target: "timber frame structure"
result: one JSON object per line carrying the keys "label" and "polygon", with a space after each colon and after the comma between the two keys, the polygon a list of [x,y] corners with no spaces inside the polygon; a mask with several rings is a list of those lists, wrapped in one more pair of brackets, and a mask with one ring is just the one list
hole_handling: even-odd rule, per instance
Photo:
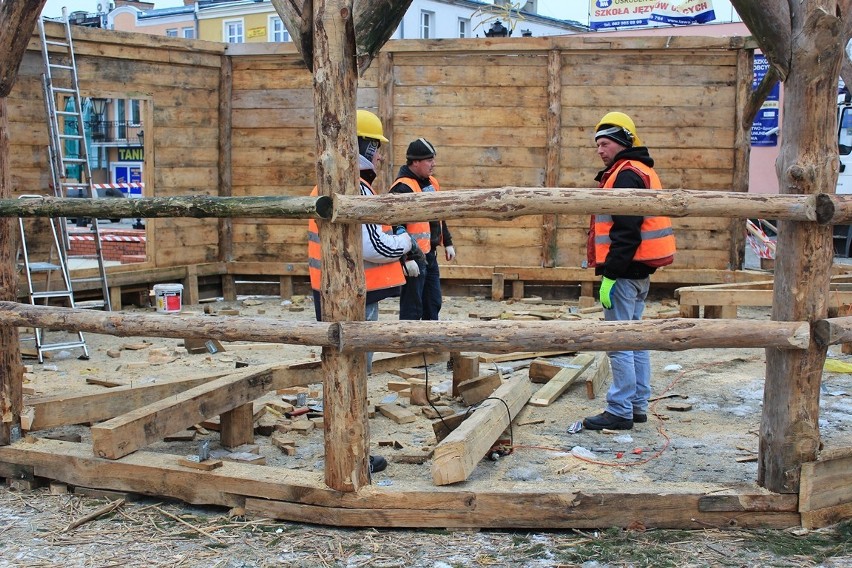
{"label": "timber frame structure", "polygon": [[[311,80],[289,47],[270,46],[271,56],[247,47],[239,58],[219,46],[80,29],[79,34],[92,80],[147,53],[138,73],[152,79],[145,145],[155,156],[154,171],[145,170],[154,193],[136,203],[96,203],[97,212],[180,221],[159,226],[143,273],[109,277],[119,287],[179,278],[189,284],[189,301],[198,300],[198,278],[218,275],[226,298],[235,296],[234,275],[250,269],[280,277],[282,292],[292,288],[284,278],[299,274],[299,255],[286,251],[276,257],[278,272],[263,257],[270,232],[246,230],[262,218],[285,235],[303,235],[281,241],[303,251],[304,218],[322,220],[325,289],[347,291],[328,304],[330,321],[309,324],[253,319],[130,317],[16,303],[10,222],[0,227],[0,281],[4,283],[0,307],[0,393],[4,418],[0,435],[0,475],[10,480],[45,478],[77,485],[175,498],[191,503],[243,507],[251,515],[340,526],[530,528],[584,528],[633,525],[680,528],[821,526],[852,515],[848,473],[852,467],[852,448],[819,448],[818,417],[797,415],[794,407],[765,405],[764,423],[778,428],[771,435],[762,427],[759,489],[713,493],[620,493],[477,491],[453,487],[403,491],[371,486],[366,468],[365,350],[448,352],[447,322],[363,323],[363,274],[348,267],[329,247],[333,237],[350,258],[361,259],[355,236],[359,221],[413,221],[427,211],[436,218],[476,220],[468,240],[483,239],[496,247],[521,238],[516,250],[504,249],[502,258],[522,259],[531,247],[520,235],[538,227],[538,255],[527,265],[519,261],[499,270],[487,255],[480,266],[460,267],[459,275],[519,274],[518,278],[580,283],[589,296],[593,278],[578,271],[577,231],[587,213],[662,212],[676,217],[685,245],[680,264],[661,277],[677,284],[734,282],[759,278],[740,271],[744,218],[762,217],[830,232],[830,225],[852,222],[852,201],[830,194],[755,196],[747,194],[748,135],[743,122],[751,81],[752,44],[741,38],[663,38],[659,41],[540,38],[532,42],[489,40],[483,51],[468,54],[465,42],[403,42],[380,53],[373,88],[358,92],[380,110],[396,151],[421,128],[412,99],[425,98],[450,125],[460,117],[452,108],[451,68],[470,55],[483,80],[504,82],[506,69],[489,79],[494,61],[514,67],[513,80],[534,76],[528,66],[547,70],[545,83],[508,89],[516,102],[509,116],[544,102],[535,132],[518,131],[510,146],[526,148],[524,136],[546,135],[546,145],[504,156],[490,144],[490,125],[480,126],[481,149],[455,152],[446,160],[461,170],[490,156],[495,171],[513,170],[512,183],[493,184],[483,170],[451,180],[468,189],[400,198],[351,196],[352,137],[331,135],[337,131],[354,132],[354,105],[315,76],[313,107],[328,111],[322,115],[293,103]],[[21,325],[120,335],[244,339],[323,347],[322,368],[288,363],[247,370],[199,384],[188,380],[178,393],[162,388],[133,388],[85,405],[73,400],[50,408],[57,414],[37,414],[22,432],[21,364],[16,329]],[[683,155],[683,166],[667,172],[675,187],[699,188],[649,194],[596,191],[575,180],[591,178],[590,160],[573,156],[589,142],[591,124],[612,101],[597,90],[573,86],[596,77],[570,74],[565,60],[576,57],[598,66],[614,50],[638,68],[624,74],[636,80],[651,59],[707,56],[706,68],[682,75],[702,83],[691,92],[699,99],[724,101],[702,112],[702,123],[718,124],[702,134],[704,148],[682,149],[685,140],[668,140],[676,124],[689,125],[687,109],[673,109],[655,124],[648,109],[636,108],[650,146]],[[823,353],[827,345],[852,341],[852,318],[827,318],[818,311],[805,319],[736,323],[721,329],[717,322],[691,318],[577,326],[570,322],[523,322],[512,327],[454,322],[452,349],[502,353],[519,350],[644,348],[674,350],[707,347],[765,347],[772,355]],[[212,415],[221,415],[222,436],[237,445],[251,428],[251,401],[272,389],[323,382],[326,413],[326,475],[230,462],[209,472],[188,467],[173,456],[144,452],[145,445]],[[28,81],[19,95],[0,92],[0,211],[3,217],[72,215],[86,205],[56,198],[22,205],[12,195],[42,183],[39,162],[27,166],[28,152],[9,144],[6,98],[27,117]],[[297,161],[302,182],[279,198],[285,173],[251,162],[270,159],[254,145],[281,137],[257,126],[277,121],[291,124],[305,122],[290,143],[319,136],[319,148],[279,159]],[[355,57],[347,43],[322,34],[346,15],[334,2],[317,0],[313,51],[315,64],[347,61],[343,81],[354,90]],[[38,438],[39,427],[93,421],[91,445]],[[429,85],[403,90],[405,64],[418,69],[429,51],[437,56]],[[809,408],[820,390],[804,377],[785,387]],[[169,147],[179,134],[200,144],[182,165]],[[319,162],[320,198],[304,198],[314,173],[299,159]],[[424,135],[465,147],[452,130],[435,128]],[[177,91],[163,66],[180,65],[186,80]],[[655,106],[664,106],[668,85],[652,85]],[[268,91],[285,75],[293,77],[287,93]],[[527,168],[510,162],[517,153],[542,166]],[[580,113],[566,112],[566,100],[591,105]],[[727,61],[727,75],[708,79],[707,72]],[[174,99],[157,111],[156,100],[169,92]],[[262,169],[266,180],[252,179],[252,169]],[[495,99],[502,83],[483,95]],[[212,78],[194,71],[215,68]],[[702,260],[715,270],[694,269]],[[797,285],[818,286],[818,277]],[[126,45],[145,41],[145,50]],[[198,196],[215,187],[215,197]],[[182,243],[191,233],[199,240]]]}

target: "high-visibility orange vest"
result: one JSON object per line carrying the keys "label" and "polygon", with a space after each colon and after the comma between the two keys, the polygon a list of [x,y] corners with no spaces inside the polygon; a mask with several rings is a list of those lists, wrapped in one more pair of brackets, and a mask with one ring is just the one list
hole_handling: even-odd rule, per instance
{"label": "high-visibility orange vest", "polygon": [[[380,264],[364,261],[364,269],[367,292],[400,286],[406,283],[400,262],[396,261]],[[318,226],[314,219],[308,219],[308,264],[310,280],[312,289],[319,291],[321,287],[321,247]],[[392,229],[390,225],[382,225],[382,231],[389,234]],[[318,196],[318,188],[314,187],[311,196]],[[361,178],[361,183],[370,187],[366,181]]]}
{"label": "high-visibility orange vest", "polygon": [[[659,260],[672,259],[676,251],[675,240],[670,219],[663,216],[645,216],[641,226],[641,242],[634,256],[633,261],[645,262],[653,266],[661,266],[655,262]],[[663,189],[657,173],[650,167],[640,161],[630,160],[624,160],[616,169],[609,174],[600,186],[605,189],[612,189],[618,174],[625,168],[632,170],[642,178],[647,188],[656,190]],[[609,252],[611,242],[609,233],[613,223],[612,215],[595,215],[594,227],[594,243],[596,264],[600,265],[604,263]]]}
{"label": "high-visibility orange vest", "polygon": [[[429,221],[423,222],[413,222],[405,224],[407,233],[416,241],[421,251],[425,254],[431,252],[431,231]],[[403,177],[395,180],[393,184],[402,183],[411,188],[413,192],[422,192],[420,185],[416,179]],[[429,177],[430,184],[436,192],[440,190],[438,182],[434,176]]]}

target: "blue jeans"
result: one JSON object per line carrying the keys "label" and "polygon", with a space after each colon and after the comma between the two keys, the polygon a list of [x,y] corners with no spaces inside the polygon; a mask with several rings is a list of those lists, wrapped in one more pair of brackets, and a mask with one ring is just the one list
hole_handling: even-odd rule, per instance
{"label": "blue jeans", "polygon": [[[612,384],[607,394],[607,403],[606,412],[623,418],[632,419],[633,413],[646,414],[651,393],[650,380],[651,371],[649,350],[640,351],[612,351],[608,352],[612,368]],[[650,278],[636,279],[617,279],[611,291],[612,309],[604,309],[605,321],[620,321],[641,320],[650,284]]]}

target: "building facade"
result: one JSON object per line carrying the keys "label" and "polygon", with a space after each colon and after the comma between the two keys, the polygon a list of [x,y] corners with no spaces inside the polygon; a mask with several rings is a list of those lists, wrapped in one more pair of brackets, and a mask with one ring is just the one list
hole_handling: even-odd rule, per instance
{"label": "building facade", "polygon": [[[110,29],[231,43],[268,42],[290,41],[290,36],[270,0],[200,0],[193,2],[186,0],[183,7],[156,9],[152,3],[117,0],[105,16],[105,27]],[[493,35],[528,36],[545,36],[570,34],[587,31],[588,27],[577,22],[541,16],[536,13],[535,0],[529,0],[519,9],[512,9],[509,1],[499,0],[493,4],[472,0],[414,0],[391,39],[430,39],[484,37]]]}

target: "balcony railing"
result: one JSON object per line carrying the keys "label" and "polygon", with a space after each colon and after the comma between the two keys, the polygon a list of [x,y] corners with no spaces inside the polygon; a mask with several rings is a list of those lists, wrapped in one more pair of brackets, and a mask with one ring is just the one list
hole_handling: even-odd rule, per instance
{"label": "balcony railing", "polygon": [[96,143],[121,143],[142,145],[143,139],[143,125],[127,121],[105,121],[91,120],[87,122],[87,128],[91,135],[92,141]]}

